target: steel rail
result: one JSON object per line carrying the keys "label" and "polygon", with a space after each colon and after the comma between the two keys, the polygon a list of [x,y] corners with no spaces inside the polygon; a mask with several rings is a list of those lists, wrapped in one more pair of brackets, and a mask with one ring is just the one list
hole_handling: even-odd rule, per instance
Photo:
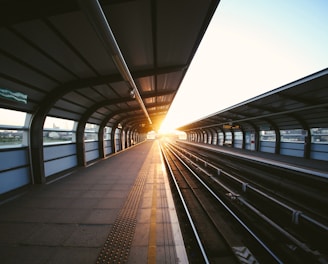
{"label": "steel rail", "polygon": [[179,195],[179,197],[182,203],[192,229],[203,257],[206,264],[209,264],[210,262],[207,256],[203,245],[199,236],[188,208],[182,194],[180,190],[177,182],[174,176],[173,177],[174,173],[170,165],[169,164],[167,156],[163,150],[163,148],[161,144],[162,154],[163,156],[168,168],[174,182],[174,184]]}
{"label": "steel rail", "polygon": [[[180,147],[175,146],[176,149],[180,149],[188,155],[193,157],[198,160],[203,162],[203,163],[217,171],[221,174],[222,173],[231,179],[232,179],[237,182],[243,186],[245,186],[243,190],[245,193],[247,188],[262,196],[274,203],[287,210],[291,213],[291,214],[292,219],[296,211],[297,213],[298,211],[297,217],[306,219],[307,221],[311,223],[315,226],[322,229],[324,231],[328,231],[328,226],[327,226],[322,223],[321,223],[302,212],[297,209],[290,206],[263,192],[249,183],[241,180],[237,178],[213,164],[185,150]],[[198,166],[198,164],[194,163],[194,165]],[[207,173],[204,169],[203,172]],[[300,243],[301,246],[304,243]],[[307,252],[310,249],[306,249]],[[219,183],[216,179],[215,181]]]}
{"label": "steel rail", "polygon": [[[302,212],[295,209],[281,202],[267,194],[266,194],[254,187],[244,182],[230,174],[231,173],[226,172],[212,164],[183,149],[181,150],[187,154],[185,155],[178,150],[182,148],[175,146],[174,147],[178,153],[183,156],[191,163],[195,166],[199,165],[190,160],[186,155],[187,155],[192,156],[196,159],[202,162],[208,166],[219,171],[229,177],[241,183],[246,184],[247,188],[251,189],[269,200],[292,212],[292,216],[293,218],[296,211],[297,215],[297,219],[301,217],[305,219],[309,222],[327,232],[328,227],[306,215]],[[232,193],[236,198],[238,200],[270,225],[288,239],[294,243],[300,248],[306,252],[310,253],[314,256],[318,256],[321,254],[317,251],[312,249],[306,244],[302,242],[296,238],[273,221],[258,210],[244,199],[237,193],[231,191],[229,187],[222,183],[217,179],[201,168],[199,169],[204,172],[214,181],[227,191]]]}
{"label": "steel rail", "polygon": [[273,252],[271,250],[246,224],[225,204],[223,200],[218,197],[211,188],[207,186],[207,185],[190,167],[178,156],[173,152],[173,153],[180,161],[199,181],[211,194],[233,217],[240,224],[265,250],[269,255],[271,255],[274,260],[278,263],[282,264],[283,263],[282,259],[281,261],[277,255]]}

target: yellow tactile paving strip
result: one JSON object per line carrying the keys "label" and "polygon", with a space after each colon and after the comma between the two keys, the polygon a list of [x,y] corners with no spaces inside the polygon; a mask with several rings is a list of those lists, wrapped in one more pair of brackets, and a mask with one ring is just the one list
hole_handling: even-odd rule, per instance
{"label": "yellow tactile paving strip", "polygon": [[99,255],[96,263],[102,264],[113,263],[153,264],[164,263],[188,263],[177,219],[175,214],[175,210],[165,169],[161,157],[159,143],[155,140],[141,168],[125,203],[119,213],[111,229],[107,239]]}
{"label": "yellow tactile paving strip", "polygon": [[130,192],[126,201],[118,215],[113,226],[103,247],[99,255],[96,263],[103,264],[108,263],[125,263],[127,260],[135,230],[137,215],[138,207],[148,174],[148,165],[144,164],[140,171],[138,176]]}

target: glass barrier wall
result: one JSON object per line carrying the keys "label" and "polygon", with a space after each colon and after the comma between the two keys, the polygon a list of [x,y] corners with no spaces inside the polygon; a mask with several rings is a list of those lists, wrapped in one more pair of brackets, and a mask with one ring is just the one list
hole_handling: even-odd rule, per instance
{"label": "glass barrier wall", "polygon": [[84,136],[84,140],[87,141],[98,141],[98,137],[99,125],[88,123],[87,123],[85,127]]}
{"label": "glass barrier wall", "polygon": [[294,129],[292,130],[280,130],[281,138],[281,142],[285,142],[300,143],[304,143],[305,141],[305,137],[307,136],[307,132],[305,130],[301,129]]}
{"label": "glass barrier wall", "polygon": [[276,140],[276,134],[274,130],[267,130],[265,131],[261,131],[260,134],[260,141],[268,141],[275,142]]}
{"label": "glass barrier wall", "polygon": [[70,120],[59,118],[58,118],[47,116],[44,124],[43,131],[43,145],[54,144],[71,143],[76,142],[76,130],[77,122]]}
{"label": "glass barrier wall", "polygon": [[112,128],[111,127],[107,127],[107,125],[104,129],[104,140],[111,140],[111,136]]}
{"label": "glass barrier wall", "polygon": [[311,131],[312,139],[311,137],[311,142],[313,143],[324,144],[328,144],[328,128],[312,128]]}
{"label": "glass barrier wall", "polygon": [[31,115],[24,112],[17,111],[6,109],[0,108],[0,148],[6,148],[21,147],[28,146],[28,126],[30,119]]}

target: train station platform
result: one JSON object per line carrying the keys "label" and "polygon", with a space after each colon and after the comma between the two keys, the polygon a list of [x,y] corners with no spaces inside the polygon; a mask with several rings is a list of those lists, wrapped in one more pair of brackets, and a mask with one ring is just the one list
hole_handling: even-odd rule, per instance
{"label": "train station platform", "polygon": [[262,152],[236,148],[222,146],[202,143],[198,143],[187,141],[178,141],[178,143],[190,145],[195,146],[200,146],[206,149],[223,153],[229,155],[256,161],[257,162],[261,162],[266,164],[270,164],[276,166],[301,172],[324,178],[328,178],[328,162],[321,160],[307,159],[299,157]]}
{"label": "train station platform", "polygon": [[24,194],[0,205],[0,259],[2,264],[21,263],[27,264],[48,263],[68,264],[111,263],[184,263],[188,262],[167,176],[164,168],[158,141],[146,141],[129,149],[86,168],[77,169],[74,173],[43,185],[32,185]]}

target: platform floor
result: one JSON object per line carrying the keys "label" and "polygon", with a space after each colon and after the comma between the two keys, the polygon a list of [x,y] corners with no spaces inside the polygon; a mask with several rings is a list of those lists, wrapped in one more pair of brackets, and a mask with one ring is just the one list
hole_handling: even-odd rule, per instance
{"label": "platform floor", "polygon": [[62,264],[119,263],[184,263],[188,262],[172,198],[167,176],[162,163],[158,141],[147,141],[86,168],[79,169],[71,175],[45,185],[33,186],[24,194],[0,206],[0,263],[4,264],[25,263],[23,264],[54,263]]}

